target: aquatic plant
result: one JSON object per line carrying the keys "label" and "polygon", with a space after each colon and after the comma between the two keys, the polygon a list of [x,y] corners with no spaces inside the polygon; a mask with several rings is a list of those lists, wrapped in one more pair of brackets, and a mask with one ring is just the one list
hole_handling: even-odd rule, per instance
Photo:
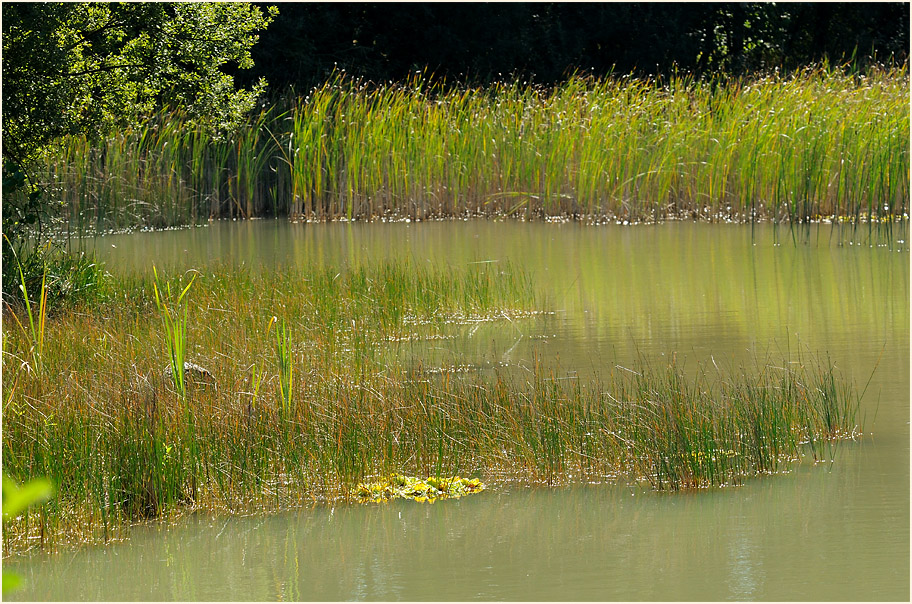
{"label": "aquatic plant", "polygon": [[64,138],[47,158],[42,178],[65,204],[70,225],[76,230],[183,224],[211,217],[282,215],[317,220],[487,215],[576,218],[636,222],[686,217],[707,220],[772,220],[793,225],[832,220],[838,229],[881,231],[908,223],[909,157],[908,65],[872,69],[864,76],[827,64],[815,68],[737,79],[698,79],[685,73],[653,80],[624,77],[595,78],[577,75],[550,89],[510,82],[479,89],[433,85],[418,75],[403,83],[372,85],[337,72],[303,98],[282,99],[276,107],[251,115],[242,129],[210,140],[193,131],[184,112],[174,108],[149,117],[145,129],[125,130],[97,147],[78,137]]}
{"label": "aquatic plant", "polygon": [[[31,506],[42,502],[50,498],[54,492],[53,484],[45,478],[35,478],[22,486],[4,473],[2,477],[2,513],[4,526],[9,520],[17,517]],[[2,573],[2,593],[5,595],[21,586],[22,580],[19,575],[4,569]]]}

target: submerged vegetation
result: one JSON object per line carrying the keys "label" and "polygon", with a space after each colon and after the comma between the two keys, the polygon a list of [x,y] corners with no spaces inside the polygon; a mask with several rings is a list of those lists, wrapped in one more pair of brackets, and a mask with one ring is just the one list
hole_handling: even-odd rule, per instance
{"label": "submerged vegetation", "polygon": [[573,77],[552,89],[514,82],[481,89],[430,84],[418,74],[404,84],[370,84],[338,74],[303,98],[286,99],[251,115],[241,128],[214,141],[189,126],[189,118],[179,109],[158,112],[138,127],[127,128],[96,145],[83,135],[64,138],[45,156],[40,178],[63,204],[69,228],[80,231],[184,224],[209,218],[281,215],[314,220],[496,215],[649,221],[680,217],[720,220],[770,219],[794,224],[826,219],[849,224],[907,222],[909,195],[909,73],[905,66],[873,68],[864,75],[826,66],[787,74],[701,80],[685,74],[658,79]]}
{"label": "submerged vegetation", "polygon": [[[458,269],[389,263],[338,270],[309,268],[257,273],[248,268],[119,279],[111,285],[106,303],[48,317],[38,365],[29,329],[5,331],[3,346],[3,469],[20,482],[44,475],[60,487],[56,498],[4,527],[5,548],[19,550],[37,542],[115,538],[131,522],[190,509],[238,510],[283,508],[309,502],[381,498],[403,486],[414,498],[479,489],[482,480],[517,479],[540,483],[640,481],[661,491],[738,484],[747,477],[779,471],[803,455],[825,458],[827,441],[856,436],[859,396],[829,367],[812,362],[763,363],[738,371],[687,370],[684,365],[617,367],[590,383],[564,378],[548,367],[509,367],[489,374],[410,365],[402,359],[402,349],[444,336],[456,321],[521,320],[548,306],[525,275],[509,264],[484,264]],[[182,372],[172,344],[174,329],[182,330],[183,368],[195,367],[212,379],[176,381]],[[179,328],[163,319],[164,308],[182,320]],[[419,485],[399,476],[427,476]],[[23,310],[7,306],[5,317]]]}

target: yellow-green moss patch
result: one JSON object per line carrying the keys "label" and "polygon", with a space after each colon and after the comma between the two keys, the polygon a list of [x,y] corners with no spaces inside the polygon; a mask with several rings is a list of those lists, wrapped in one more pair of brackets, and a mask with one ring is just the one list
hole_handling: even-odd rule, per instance
{"label": "yellow-green moss patch", "polygon": [[485,485],[477,478],[468,479],[457,476],[451,477],[429,477],[425,480],[399,474],[394,474],[370,483],[360,483],[353,493],[361,503],[384,501],[395,498],[401,498],[412,499],[419,502],[433,502],[438,499],[457,498],[470,494],[477,493],[485,489]]}

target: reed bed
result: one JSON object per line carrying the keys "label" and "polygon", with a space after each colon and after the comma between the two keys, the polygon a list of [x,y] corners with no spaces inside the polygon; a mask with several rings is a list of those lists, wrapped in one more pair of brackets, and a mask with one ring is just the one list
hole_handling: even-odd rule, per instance
{"label": "reed bed", "polygon": [[181,109],[166,110],[150,117],[143,127],[126,129],[95,145],[80,137],[63,139],[47,156],[42,176],[65,206],[66,218],[76,230],[184,224],[209,218],[283,215],[311,220],[445,217],[474,215],[534,218],[565,217],[636,222],[688,217],[709,220],[774,220],[798,224],[825,219],[856,225],[907,222],[909,195],[909,73],[905,64],[857,74],[826,66],[785,74],[729,80],[700,80],[684,74],[662,79],[573,77],[550,90],[513,81],[481,89],[431,84],[420,75],[405,83],[373,85],[337,74],[302,98],[286,99],[255,114],[235,133],[208,136],[194,129]]}
{"label": "reed bed", "polygon": [[[57,497],[3,528],[7,552],[45,543],[116,538],[132,522],[193,510],[262,511],[324,501],[355,500],[359,483],[400,474],[435,478],[462,476],[488,481],[509,478],[541,483],[644,481],[660,491],[737,484],[747,477],[779,471],[804,454],[823,457],[827,441],[855,436],[858,395],[828,367],[816,362],[758,366],[728,373],[688,372],[682,366],[615,368],[593,383],[562,379],[544,367],[504,369],[500,374],[463,374],[434,367],[409,367],[397,357],[396,340],[439,337],[457,321],[522,320],[546,304],[523,273],[508,265],[475,265],[462,270],[389,263],[343,270],[305,269],[260,273],[246,269],[126,278],[111,284],[106,304],[68,310],[47,319],[40,363],[35,363],[30,330],[5,329],[3,345],[3,470],[19,482],[46,475],[57,485]],[[173,367],[173,325],[163,319],[164,308],[181,319],[184,357],[191,363],[180,383]]]}

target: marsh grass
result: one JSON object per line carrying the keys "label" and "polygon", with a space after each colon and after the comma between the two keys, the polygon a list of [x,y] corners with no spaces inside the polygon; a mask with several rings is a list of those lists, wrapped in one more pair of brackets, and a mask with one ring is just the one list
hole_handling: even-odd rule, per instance
{"label": "marsh grass", "polygon": [[240,131],[211,138],[191,131],[181,110],[168,110],[151,117],[144,128],[126,130],[95,146],[80,138],[64,139],[46,159],[44,177],[66,204],[71,225],[101,229],[140,225],[165,226],[209,218],[284,215],[311,220],[439,217],[477,215],[531,218],[564,217],[635,222],[680,218],[749,221],[767,219],[793,226],[832,220],[840,237],[850,239],[906,227],[909,197],[909,81],[907,65],[872,69],[865,76],[827,65],[786,74],[718,81],[677,74],[659,80],[575,76],[551,89],[511,82],[478,89],[431,84],[419,75],[404,83],[375,85],[336,74],[305,97],[281,100],[276,108],[257,112]]}
{"label": "marsh grass", "polygon": [[[26,549],[39,532],[47,543],[117,538],[131,522],[197,509],[236,511],[279,509],[315,502],[351,499],[358,484],[397,474],[443,479],[454,475],[489,481],[508,476],[539,483],[642,481],[661,491],[736,484],[750,477],[780,471],[805,454],[822,457],[830,440],[855,436],[858,398],[833,370],[814,361],[750,367],[726,373],[690,372],[679,366],[616,368],[592,383],[570,380],[538,365],[527,371],[466,374],[403,366],[390,342],[403,335],[433,339],[459,323],[481,317],[517,320],[546,305],[523,273],[510,265],[486,264],[455,268],[389,263],[341,270],[311,269],[259,272],[246,268],[200,272],[191,291],[177,276],[158,275],[120,279],[110,303],[54,316],[46,326],[43,372],[28,372],[16,360],[28,351],[29,339],[16,331],[4,337],[3,469],[19,481],[45,475],[59,485],[58,496],[41,508],[41,514],[9,523],[3,534],[7,550]],[[216,385],[186,382],[183,393],[169,385],[160,306],[162,283],[174,283],[186,321],[186,359],[204,363],[216,377]],[[257,396],[262,386],[276,389],[277,397]]]}

